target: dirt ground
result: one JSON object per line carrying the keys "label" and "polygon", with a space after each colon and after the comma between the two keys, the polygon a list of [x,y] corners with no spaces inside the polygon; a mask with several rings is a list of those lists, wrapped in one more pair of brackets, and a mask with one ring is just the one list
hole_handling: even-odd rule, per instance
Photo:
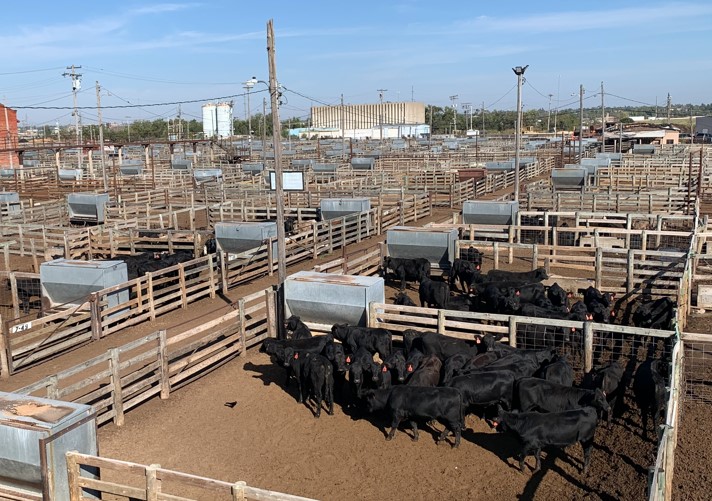
{"label": "dirt ground", "polygon": [[[520,474],[514,467],[515,444],[510,438],[495,433],[478,418],[470,415],[460,449],[434,443],[432,430],[424,426],[419,443],[413,443],[402,430],[391,443],[384,440],[384,419],[365,415],[361,410],[337,405],[335,416],[324,415],[317,421],[310,410],[295,402],[295,388],[284,389],[284,370],[271,364],[268,357],[253,350],[243,358],[230,362],[192,384],[173,392],[168,400],[153,399],[127,413],[125,426],[104,425],[99,431],[99,445],[102,456],[148,464],[158,463],[164,467],[229,481],[245,480],[249,485],[322,499],[367,499],[411,497],[417,499],[602,499],[643,499],[646,493],[647,469],[654,462],[656,443],[640,438],[640,416],[628,395],[624,411],[611,428],[598,427],[589,475],[579,474],[582,457],[580,445],[571,446],[564,451],[545,451],[541,472],[532,475],[533,457],[528,460],[529,470]],[[230,302],[275,283],[275,277],[266,277],[230,292],[227,299],[205,300],[127,330],[16,375],[0,385],[3,390],[16,388],[158,329],[183,330],[231,310]],[[290,272],[314,267],[314,261],[290,267]],[[369,247],[383,238],[371,238],[358,247]],[[334,254],[320,258],[322,263],[340,257]],[[238,402],[234,408],[223,405],[227,402]],[[394,291],[388,288],[387,299],[391,299]],[[416,299],[418,293],[410,289],[411,298]],[[441,213],[434,220],[445,219]]]}

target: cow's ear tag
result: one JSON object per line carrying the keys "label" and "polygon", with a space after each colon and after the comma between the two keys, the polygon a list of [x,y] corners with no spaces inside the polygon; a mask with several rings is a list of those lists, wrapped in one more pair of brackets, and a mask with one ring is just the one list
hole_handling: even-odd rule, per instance
{"label": "cow's ear tag", "polygon": [[384,373],[388,372],[388,368],[384,365],[382,368],[382,372]]}
{"label": "cow's ear tag", "polygon": [[351,361],[350,356],[347,356],[346,359],[346,363],[351,363]]}
{"label": "cow's ear tag", "polygon": [[294,354],[294,359],[298,359],[299,358],[299,354],[297,353]]}

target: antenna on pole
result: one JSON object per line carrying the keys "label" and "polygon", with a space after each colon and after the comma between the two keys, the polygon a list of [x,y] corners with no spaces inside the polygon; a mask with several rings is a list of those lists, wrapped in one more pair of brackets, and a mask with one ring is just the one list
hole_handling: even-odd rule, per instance
{"label": "antenna on pole", "polygon": [[380,103],[379,110],[380,135],[380,140],[382,144],[384,138],[383,131],[383,94],[389,89],[376,89],[379,93],[379,99]]}

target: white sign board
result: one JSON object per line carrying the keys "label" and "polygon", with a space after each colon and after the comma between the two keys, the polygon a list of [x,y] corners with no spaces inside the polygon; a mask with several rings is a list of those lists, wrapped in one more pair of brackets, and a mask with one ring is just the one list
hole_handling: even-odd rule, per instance
{"label": "white sign board", "polygon": [[[282,171],[282,186],[284,191],[305,191],[304,178],[304,172],[300,171]],[[276,175],[274,171],[270,171],[269,174],[270,190],[276,190]]]}

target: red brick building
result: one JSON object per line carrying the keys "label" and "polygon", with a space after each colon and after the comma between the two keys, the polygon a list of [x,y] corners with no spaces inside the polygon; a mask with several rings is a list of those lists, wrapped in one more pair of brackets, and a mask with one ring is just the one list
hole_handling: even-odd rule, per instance
{"label": "red brick building", "polygon": [[[0,150],[13,148],[17,148],[18,144],[18,130],[17,111],[0,104]],[[0,151],[0,168],[19,167],[19,158],[18,154],[14,152]]]}

